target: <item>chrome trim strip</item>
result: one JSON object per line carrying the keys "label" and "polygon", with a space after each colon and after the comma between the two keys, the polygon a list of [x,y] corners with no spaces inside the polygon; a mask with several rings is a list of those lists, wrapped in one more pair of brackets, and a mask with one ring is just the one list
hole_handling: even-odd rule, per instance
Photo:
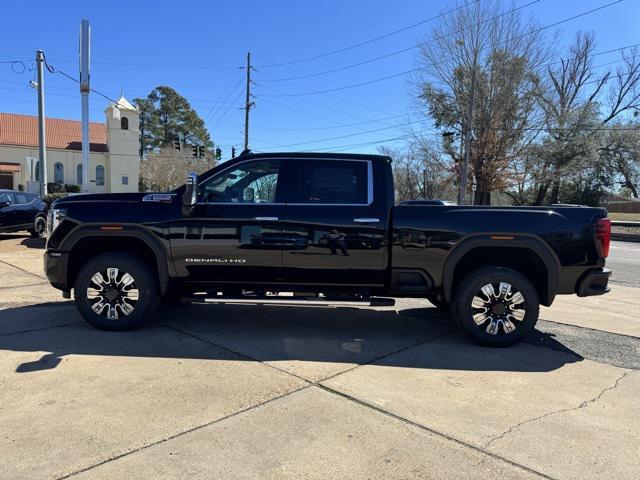
{"label": "chrome trim strip", "polygon": [[[247,159],[229,166],[214,174],[217,175],[229,169],[251,161],[270,160],[318,161],[336,161],[359,162],[367,162],[367,204],[321,203],[255,203],[257,204],[222,202],[198,202],[197,205],[272,205],[313,206],[347,206],[351,207],[358,206],[370,206],[374,200],[373,173],[372,160],[358,159],[328,158],[304,158],[278,157],[271,157],[262,159]],[[198,183],[198,188],[206,181],[215,176],[211,175]]]}
{"label": "chrome trim strip", "polygon": [[355,223],[379,223],[381,219],[377,218],[354,218],[353,221]]}

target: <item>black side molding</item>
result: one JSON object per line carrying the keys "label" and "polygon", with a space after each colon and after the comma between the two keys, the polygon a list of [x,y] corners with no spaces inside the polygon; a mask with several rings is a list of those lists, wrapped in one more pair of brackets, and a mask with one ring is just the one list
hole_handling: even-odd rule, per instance
{"label": "black side molding", "polygon": [[446,301],[450,301],[452,296],[454,273],[456,265],[469,251],[479,247],[506,248],[520,248],[532,251],[545,265],[547,272],[547,287],[546,298],[542,298],[543,305],[549,306],[553,301],[557,292],[557,286],[560,264],[558,257],[548,245],[538,237],[531,235],[510,233],[484,233],[471,235],[459,242],[449,254],[444,265],[442,283],[444,297]]}

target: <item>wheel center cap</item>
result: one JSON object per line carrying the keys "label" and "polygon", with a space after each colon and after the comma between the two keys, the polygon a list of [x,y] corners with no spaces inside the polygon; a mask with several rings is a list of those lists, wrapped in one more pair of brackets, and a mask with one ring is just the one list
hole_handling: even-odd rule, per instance
{"label": "wheel center cap", "polygon": [[111,302],[118,298],[119,294],[115,289],[108,289],[104,296]]}
{"label": "wheel center cap", "polygon": [[506,308],[504,304],[502,303],[496,303],[492,308],[492,312],[496,315],[501,316],[505,314],[506,312]]}

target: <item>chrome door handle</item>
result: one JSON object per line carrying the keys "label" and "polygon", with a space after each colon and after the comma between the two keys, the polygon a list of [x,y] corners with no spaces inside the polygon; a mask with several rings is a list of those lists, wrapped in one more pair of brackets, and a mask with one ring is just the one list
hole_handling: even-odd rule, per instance
{"label": "chrome door handle", "polygon": [[254,217],[254,220],[259,221],[277,221],[280,219],[277,217],[263,216],[265,217]]}
{"label": "chrome door handle", "polygon": [[355,223],[379,223],[381,219],[377,218],[354,218],[353,221]]}

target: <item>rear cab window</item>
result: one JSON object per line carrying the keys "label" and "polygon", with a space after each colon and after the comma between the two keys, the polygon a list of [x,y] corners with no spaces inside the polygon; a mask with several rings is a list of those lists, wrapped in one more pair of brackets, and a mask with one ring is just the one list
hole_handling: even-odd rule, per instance
{"label": "rear cab window", "polygon": [[298,173],[297,186],[292,203],[311,204],[359,205],[366,205],[372,202],[371,175],[371,166],[369,161],[363,160],[313,160],[298,160]]}

